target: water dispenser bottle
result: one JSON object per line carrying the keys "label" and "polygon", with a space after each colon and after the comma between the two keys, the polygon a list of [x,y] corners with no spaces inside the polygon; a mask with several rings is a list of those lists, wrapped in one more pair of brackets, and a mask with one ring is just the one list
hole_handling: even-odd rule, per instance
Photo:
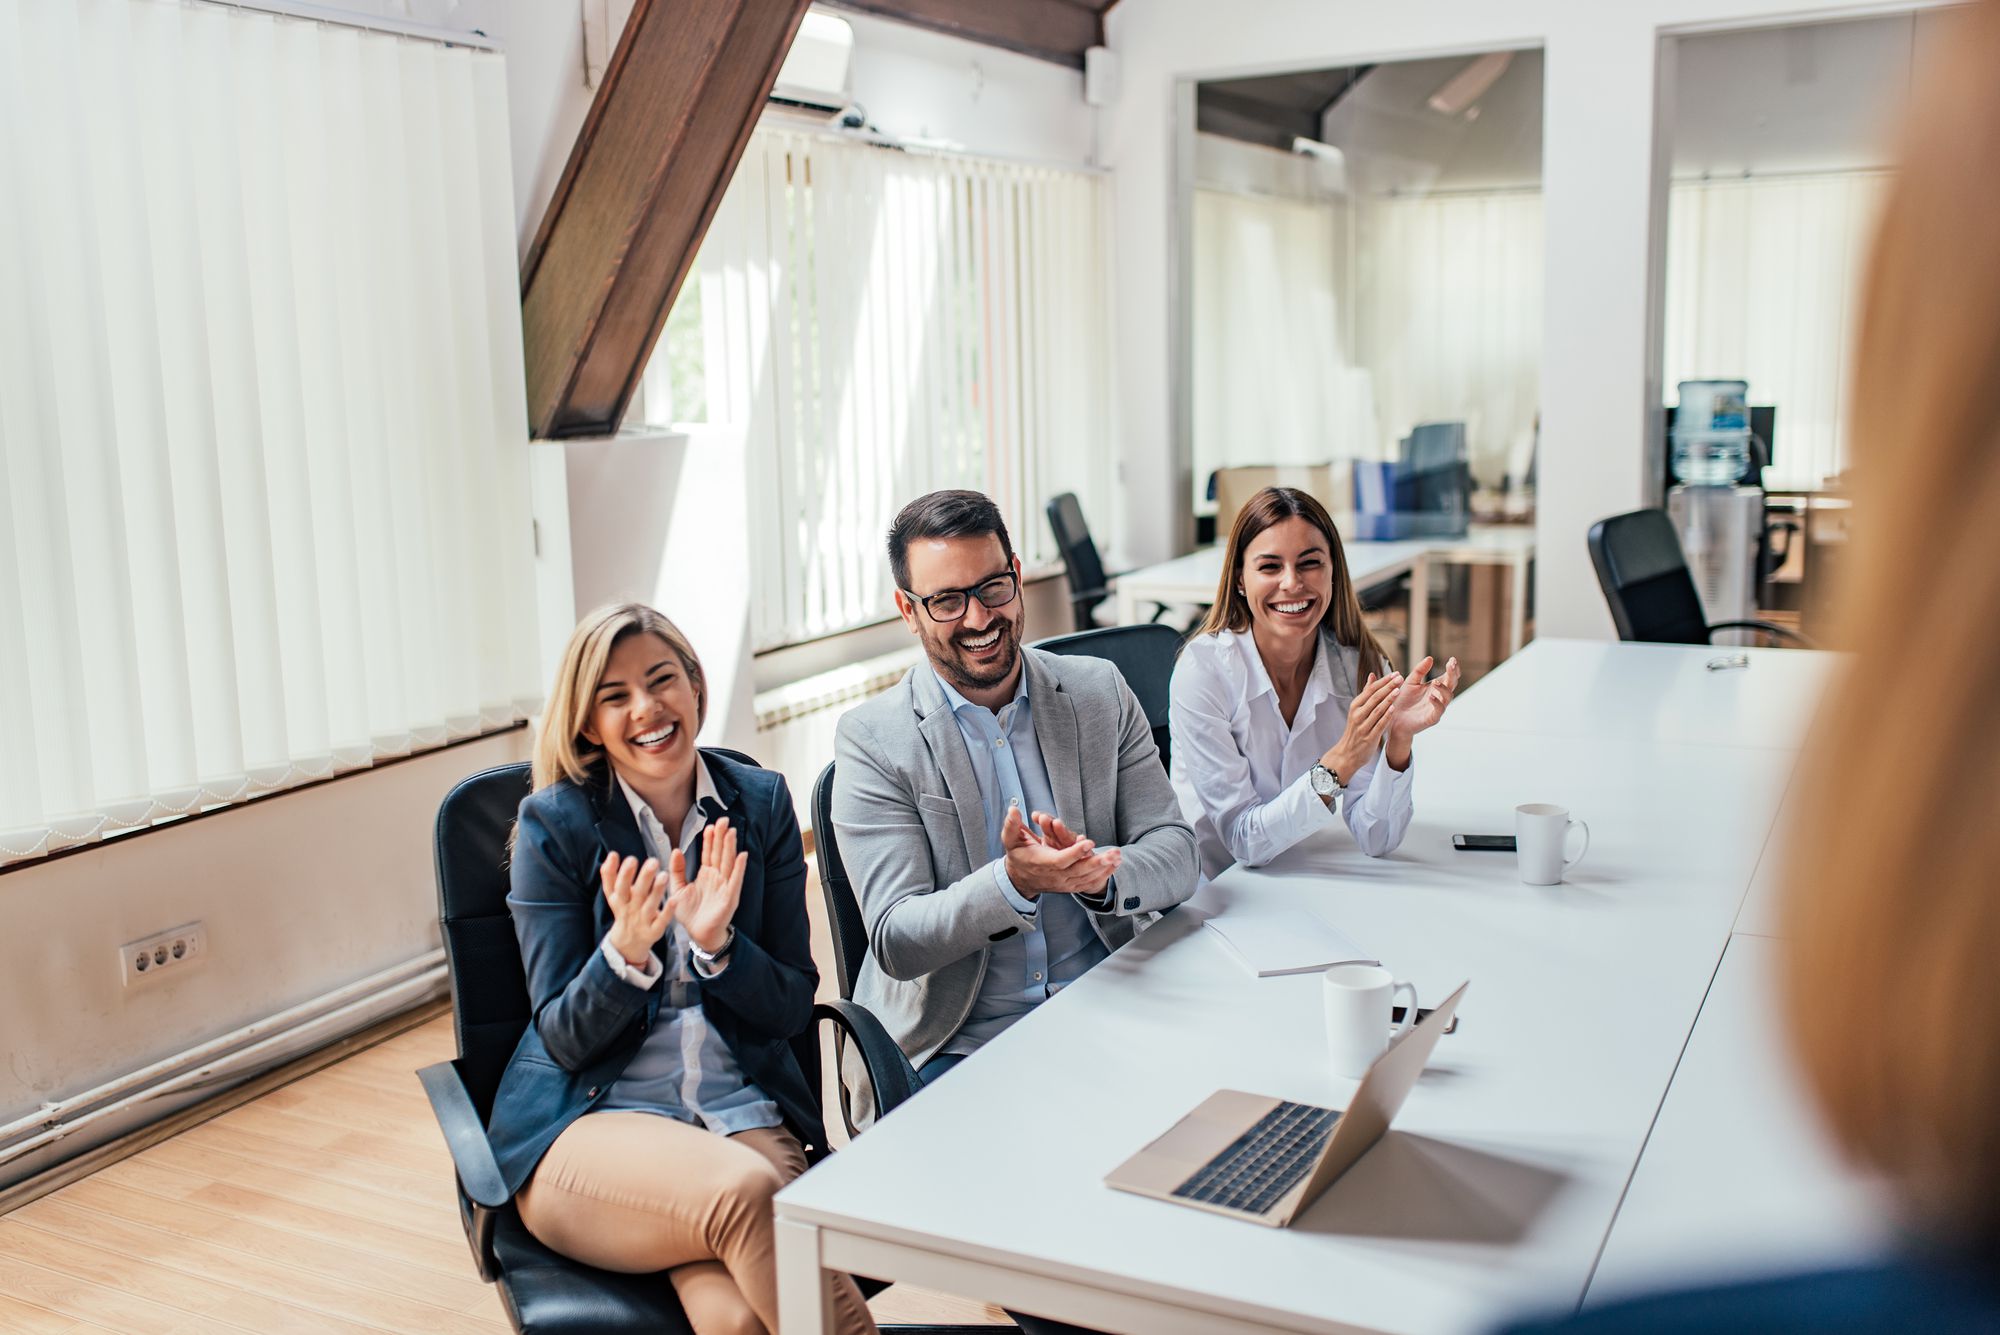
{"label": "water dispenser bottle", "polygon": [[1679,400],[1672,437],[1672,470],[1686,485],[1734,485],[1749,466],[1749,427],[1746,380],[1688,380],[1679,383]]}

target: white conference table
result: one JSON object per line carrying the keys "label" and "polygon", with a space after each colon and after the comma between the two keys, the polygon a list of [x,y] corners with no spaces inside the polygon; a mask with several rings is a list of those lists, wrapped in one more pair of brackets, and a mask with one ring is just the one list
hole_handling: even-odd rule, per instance
{"label": "white conference table", "polygon": [[[1540,737],[1598,735],[1714,746],[1798,750],[1814,708],[1838,664],[1835,654],[1789,649],[1687,646],[1537,638],[1529,649],[1530,663],[1515,671],[1511,662],[1490,674],[1453,703],[1441,727],[1526,733]],[[1710,669],[1707,664],[1740,656],[1748,659],[1747,666]]]}
{"label": "white conference table", "polygon": [[[1420,661],[1427,651],[1428,568],[1431,562],[1463,564],[1502,564],[1511,570],[1508,654],[1519,653],[1524,641],[1528,570],[1534,555],[1534,528],[1526,525],[1474,525],[1464,538],[1427,538],[1392,541],[1359,541],[1342,536],[1350,579],[1358,591],[1404,574],[1410,575],[1410,660]],[[1121,574],[1116,581],[1117,614],[1120,625],[1141,621],[1140,608],[1149,603],[1179,604],[1211,602],[1220,581],[1225,556],[1220,545],[1211,545],[1166,562]]]}
{"label": "white conference table", "polygon": [[1842,1166],[1808,1101],[1783,1043],[1775,1006],[1775,981],[1782,941],[1739,932],[1731,938],[1590,1286],[1587,1305],[1691,1283],[1722,1283],[1879,1255],[1891,1242],[1881,1201],[1869,1183]]}
{"label": "white conference table", "polygon": [[[1259,869],[1234,868],[1169,917],[776,1198],[783,1335],[827,1329],[821,1269],[843,1269],[967,1295],[1107,1331],[1478,1331],[1525,1310],[1571,1308],[1586,1293],[1764,850],[1792,755],[1787,749],[1689,744],[1607,728],[1554,734],[1443,727],[1418,739],[1417,817],[1397,854],[1370,861],[1336,830]],[[1230,1087],[1342,1107],[1354,1086],[1327,1071],[1315,976],[1255,979],[1199,926],[1198,915],[1238,900],[1304,906],[1344,928],[1432,1002],[1469,976],[1460,1030],[1443,1041],[1391,1134],[1287,1230],[1272,1230],[1109,1190],[1103,1175],[1218,1087]],[[1507,830],[1521,801],[1563,802],[1591,824],[1592,849],[1564,886],[1525,887],[1506,855],[1454,853],[1450,834]],[[1513,686],[1554,659],[1537,642],[1467,694]]]}

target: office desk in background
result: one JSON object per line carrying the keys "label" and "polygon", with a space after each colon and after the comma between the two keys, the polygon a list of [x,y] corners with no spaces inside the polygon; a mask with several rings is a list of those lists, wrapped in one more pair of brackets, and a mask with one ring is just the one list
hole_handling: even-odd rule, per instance
{"label": "office desk in background", "polygon": [[[1342,539],[1351,581],[1358,591],[1406,574],[1410,577],[1409,612],[1409,657],[1413,664],[1427,653],[1428,573],[1431,563],[1504,565],[1510,570],[1508,655],[1519,653],[1524,641],[1528,570],[1535,551],[1533,526],[1474,525],[1466,537],[1457,539],[1416,539],[1381,542]],[[1207,547],[1163,563],[1127,572],[1116,580],[1117,613],[1120,624],[1132,624],[1143,619],[1139,610],[1150,603],[1207,604],[1212,600],[1221,576],[1225,556],[1220,545]]]}
{"label": "office desk in background", "polygon": [[[1788,748],[1694,744],[1614,728],[1618,701],[1578,700],[1604,727],[1563,732],[1442,727],[1418,739],[1417,818],[1395,856],[1367,860],[1336,830],[1262,869],[1231,868],[1203,894],[1311,907],[1352,934],[1431,1002],[1469,976],[1460,1030],[1443,1042],[1393,1132],[1289,1229],[1277,1231],[1108,1190],[1103,1174],[1220,1086],[1342,1107],[1354,1086],[1328,1072],[1315,977],[1251,979],[1185,908],[1171,915],[853,1144],[787,1188],[777,1199],[781,1299],[786,1335],[822,1330],[821,1266],[903,1280],[1115,1332],[1482,1331],[1517,1312],[1578,1302],[1611,1238],[1618,1273],[1666,1268],[1690,1229],[1709,1230],[1691,1192],[1626,1192],[1628,1182],[1647,1181],[1655,1119],[1705,1128],[1715,1086],[1675,1074],[1766,846],[1792,757]],[[1564,802],[1592,824],[1592,850],[1565,886],[1523,887],[1508,856],[1453,852],[1451,833],[1508,830],[1518,801]],[[1533,679],[1565,663],[1560,642],[1537,642],[1466,694],[1536,692]],[[1755,1136],[1795,1139],[1798,1100],[1744,1110],[1739,1099],[1732,1117],[1756,1117]],[[1656,1142],[1664,1162],[1711,1132]],[[1715,1183],[1705,1211],[1726,1212],[1731,1182]],[[1764,1175],[1761,1189],[1801,1188],[1800,1176]],[[1658,646],[1607,646],[1614,660]],[[1705,660],[1709,650],[1668,648],[1666,654]],[[1804,1192],[1826,1194],[1808,1168]],[[1667,1188],[1686,1170],[1663,1168]]]}

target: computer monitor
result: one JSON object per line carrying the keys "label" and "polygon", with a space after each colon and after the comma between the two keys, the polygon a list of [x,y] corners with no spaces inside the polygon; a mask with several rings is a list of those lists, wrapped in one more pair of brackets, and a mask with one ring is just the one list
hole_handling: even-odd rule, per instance
{"label": "computer monitor", "polygon": [[[1748,465],[1738,480],[1739,485],[1761,486],[1764,468],[1774,462],[1775,405],[1752,405],[1749,410],[1752,441]],[[1672,472],[1672,435],[1677,409],[1670,404],[1664,408],[1663,490],[1678,484],[1679,480]]]}

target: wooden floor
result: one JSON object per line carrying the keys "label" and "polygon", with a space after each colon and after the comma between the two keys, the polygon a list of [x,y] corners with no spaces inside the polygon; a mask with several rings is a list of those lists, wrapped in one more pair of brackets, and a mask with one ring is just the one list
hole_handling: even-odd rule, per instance
{"label": "wooden floor", "polygon": [[[476,1277],[453,1202],[449,1158],[413,1071],[454,1054],[449,1016],[443,1016],[264,1096],[0,1218],[0,1330],[13,1334],[100,1331],[185,1335],[201,1332],[377,1332],[502,1335],[509,1329],[495,1291]],[[940,1295],[892,1288],[874,1303],[880,1321],[1004,1321],[998,1310]]]}
{"label": "wooden floor", "polygon": [[[455,1054],[449,1018],[446,1014],[229,1111],[0,1218],[0,1333],[124,1331],[139,1335],[195,1335],[200,1332],[376,1332],[502,1335],[510,1329],[495,1290],[478,1280],[455,1208],[449,1157],[414,1071]],[[872,1303],[881,1322],[1006,1323],[999,1310],[948,1296],[894,1287]],[[831,961],[814,887],[809,887],[817,958]]]}

